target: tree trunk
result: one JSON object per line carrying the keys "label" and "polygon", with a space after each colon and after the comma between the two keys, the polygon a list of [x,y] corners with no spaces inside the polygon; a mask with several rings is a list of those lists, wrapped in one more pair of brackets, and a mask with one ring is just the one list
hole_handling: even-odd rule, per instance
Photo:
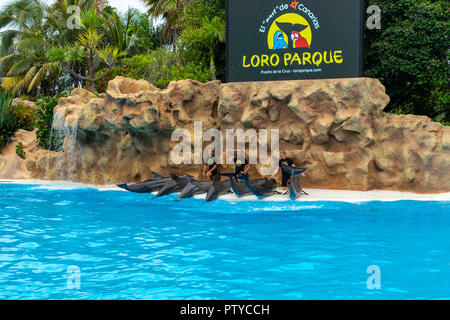
{"label": "tree trunk", "polygon": [[173,33],[173,46],[174,52],[177,52],[177,40],[178,36],[177,32],[177,28],[174,28]]}
{"label": "tree trunk", "polygon": [[96,92],[96,88],[94,78],[95,80],[95,76],[94,59],[93,52],[92,48],[89,48],[89,73],[90,83],[89,90],[94,93]]}
{"label": "tree trunk", "polygon": [[214,51],[212,50],[210,50],[210,68],[212,76],[212,80],[216,80],[217,79],[216,76],[216,70],[214,56]]}

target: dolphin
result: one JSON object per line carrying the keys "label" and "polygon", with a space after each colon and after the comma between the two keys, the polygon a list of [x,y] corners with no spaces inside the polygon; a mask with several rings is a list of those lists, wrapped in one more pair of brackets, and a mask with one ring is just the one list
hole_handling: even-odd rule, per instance
{"label": "dolphin", "polygon": [[276,22],[276,24],[280,30],[288,36],[288,48],[292,49],[293,48],[294,48],[293,40],[291,36],[292,32],[296,32],[300,33],[308,27],[307,25],[298,24],[294,24],[287,22]]}
{"label": "dolphin", "polygon": [[265,178],[253,180],[248,180],[248,178],[243,178],[249,191],[259,199],[269,196],[275,193],[276,193],[276,191],[277,183],[275,179]]}
{"label": "dolphin", "polygon": [[276,185],[275,179],[271,179],[263,178],[253,180],[249,180],[248,177],[244,176],[239,177],[239,183],[234,178],[235,174],[231,173],[225,173],[220,174],[229,178],[231,188],[234,194],[239,197],[252,194],[256,196],[260,199],[275,193]]}
{"label": "dolphin", "polygon": [[282,170],[291,176],[289,190],[291,200],[295,200],[303,193],[307,195],[309,195],[302,189],[300,175],[308,169],[304,168],[299,168],[287,166],[282,166]]}
{"label": "dolphin", "polygon": [[188,182],[181,192],[180,193],[178,199],[188,198],[198,194],[207,193],[213,183],[213,181],[198,181],[192,178],[190,178]]}
{"label": "dolphin", "polygon": [[160,197],[173,193],[182,191],[184,187],[185,187],[192,177],[192,176],[188,175],[184,175],[178,176],[171,174],[169,179],[159,191],[156,196],[156,197]]}
{"label": "dolphin", "polygon": [[169,181],[172,179],[168,177],[163,177],[159,174],[156,172],[152,172],[153,178],[136,184],[130,185],[126,184],[118,184],[117,186],[128,191],[138,193],[150,193],[158,191]]}
{"label": "dolphin", "polygon": [[229,180],[231,189],[236,196],[240,197],[251,194],[251,192],[248,188],[245,182],[241,178],[238,183],[233,177],[237,176],[233,173],[222,173],[219,175],[224,176],[229,178]]}
{"label": "dolphin", "polygon": [[231,180],[227,180],[225,181],[213,181],[212,185],[209,189],[206,196],[206,202],[209,202],[213,200],[217,199],[217,197],[221,195],[229,192],[231,188],[230,181]]}

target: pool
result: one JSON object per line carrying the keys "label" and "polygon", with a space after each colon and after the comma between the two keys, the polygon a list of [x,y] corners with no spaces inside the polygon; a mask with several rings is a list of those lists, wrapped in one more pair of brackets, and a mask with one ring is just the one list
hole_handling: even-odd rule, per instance
{"label": "pool", "polygon": [[[0,299],[450,299],[450,202],[403,201],[350,203],[342,202],[269,202],[249,201],[233,202],[220,200],[210,203],[197,199],[177,201],[175,195],[154,199],[152,195],[70,186],[0,184]],[[369,269],[378,268],[379,289],[368,286]]]}

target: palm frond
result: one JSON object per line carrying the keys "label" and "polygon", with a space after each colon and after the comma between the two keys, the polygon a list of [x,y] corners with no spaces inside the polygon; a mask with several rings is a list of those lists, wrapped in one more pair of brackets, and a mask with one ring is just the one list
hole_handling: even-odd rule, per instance
{"label": "palm frond", "polygon": [[13,65],[9,70],[7,74],[7,76],[15,76],[20,75],[28,71],[33,65],[33,60],[29,58],[22,58]]}

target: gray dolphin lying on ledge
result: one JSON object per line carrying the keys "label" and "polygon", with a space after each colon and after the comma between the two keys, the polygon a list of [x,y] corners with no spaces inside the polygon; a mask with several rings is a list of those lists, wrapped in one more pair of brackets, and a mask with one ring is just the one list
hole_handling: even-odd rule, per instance
{"label": "gray dolphin lying on ledge", "polygon": [[174,193],[182,191],[184,188],[193,177],[189,175],[175,176],[177,175],[171,174],[169,179],[160,190],[157,194],[156,197],[160,197]]}
{"label": "gray dolphin lying on ledge", "polygon": [[190,198],[191,197],[195,195],[206,193],[207,193],[212,186],[213,185],[213,181],[198,181],[192,178],[190,178],[188,182],[181,192],[180,193],[178,199]]}
{"label": "gray dolphin lying on ledge", "polygon": [[226,180],[228,181],[213,181],[212,185],[208,191],[206,197],[206,202],[209,202],[218,198],[220,195],[231,192],[231,189],[230,180]]}
{"label": "gray dolphin lying on ledge", "polygon": [[276,190],[277,184],[275,179],[263,178],[251,180],[244,176],[239,177],[239,183],[234,179],[235,175],[234,173],[223,173],[222,176],[228,177],[230,182],[231,188],[233,192],[236,196],[240,197],[252,194],[258,197],[258,200],[268,196],[278,192]]}
{"label": "gray dolphin lying on ledge", "polygon": [[135,184],[131,185],[125,184],[120,184],[116,186],[129,191],[136,193],[147,193],[158,192],[157,197],[180,191],[181,189],[178,188],[179,184],[184,186],[187,182],[187,178],[192,178],[192,176],[186,175],[179,176],[173,175],[169,177],[163,177],[156,172],[152,172],[154,178]]}
{"label": "gray dolphin lying on ledge", "polygon": [[[225,181],[197,181],[190,175],[185,175],[177,176],[171,173],[170,177],[164,177],[152,171],[154,178],[133,185],[121,184],[117,186],[128,191],[138,193],[147,193],[158,192],[156,197],[164,196],[173,193],[180,192],[178,199],[188,198],[200,194],[206,193],[206,201],[208,202],[216,199],[221,195],[227,193],[232,192],[239,197],[252,194],[261,199],[276,193],[277,184],[275,179],[264,178],[252,180],[244,177],[240,177],[238,182],[234,179],[235,173],[225,173],[220,175],[230,178]],[[295,199],[299,197],[301,193],[306,193],[302,190],[299,177],[306,169],[302,169],[293,167],[283,167],[282,169],[291,175],[290,194],[291,199]]]}
{"label": "gray dolphin lying on ledge", "polygon": [[150,193],[158,191],[164,186],[166,182],[170,180],[172,178],[167,177],[163,177],[159,174],[156,172],[152,172],[153,178],[136,184],[129,185],[125,183],[126,184],[122,184],[116,185],[119,187],[128,191],[138,193]]}

